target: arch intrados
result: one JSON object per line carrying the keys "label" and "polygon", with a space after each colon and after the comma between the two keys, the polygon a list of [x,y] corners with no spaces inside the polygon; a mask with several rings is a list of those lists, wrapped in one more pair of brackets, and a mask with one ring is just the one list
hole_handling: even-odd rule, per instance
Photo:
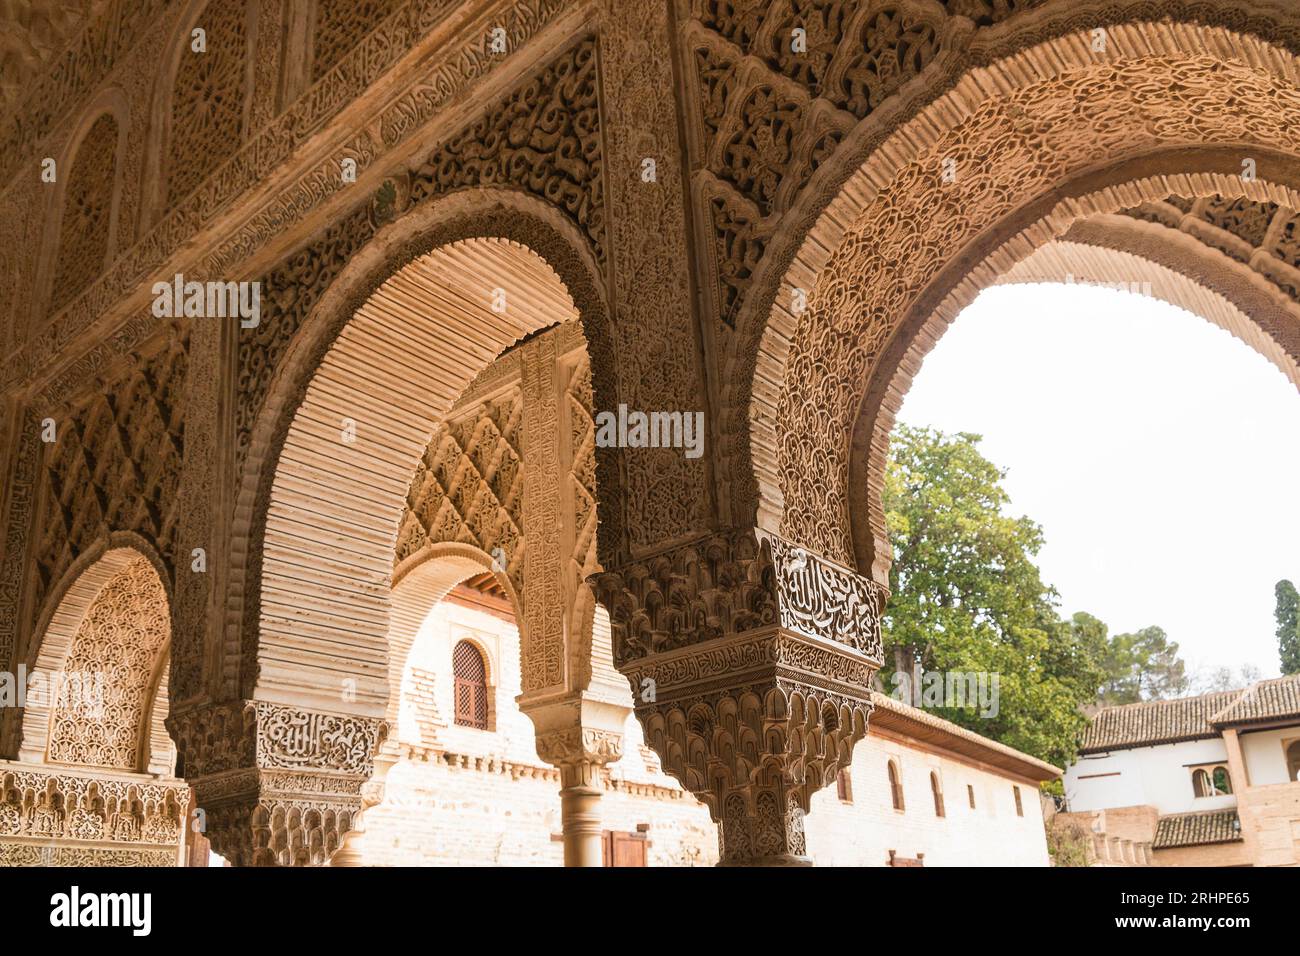
{"label": "arch intrados", "polygon": [[[946,264],[911,304],[903,320],[897,323],[867,376],[866,389],[853,422],[848,467],[849,521],[857,567],[887,586],[891,552],[881,501],[889,438],[896,414],[922,362],[955,317],[985,289],[1035,255],[1075,230],[1095,240],[1099,238],[1087,225],[1112,220],[1120,210],[1175,194],[1268,200],[1293,209],[1300,194],[1300,169],[1287,182],[1243,181],[1231,161],[1241,154],[1216,150],[1174,151],[1118,163],[1109,169],[1089,173],[1018,210],[980,236]],[[1277,346],[1274,355],[1258,350],[1295,383],[1300,376],[1300,306],[1287,301],[1265,278],[1242,267],[1236,271],[1241,281],[1231,287],[1242,303],[1224,298],[1226,307],[1244,313],[1247,307],[1262,310],[1248,319]],[[1230,171],[1162,172],[1127,180],[1129,173],[1150,166],[1184,168],[1190,152],[1205,166],[1226,165]],[[1198,259],[1230,267],[1232,259],[1204,246]],[[1196,310],[1203,319],[1226,328],[1218,315]],[[1051,210],[1025,225],[1049,201]],[[1226,329],[1246,341],[1238,329]]]}
{"label": "arch intrados", "polygon": [[[392,553],[407,485],[435,428],[475,375],[509,344],[555,322],[578,317],[587,335],[595,385],[602,367],[591,340],[610,342],[591,251],[559,213],[540,201],[503,190],[467,190],[410,212],[383,230],[349,265],[317,304],[286,359],[256,427],[240,492],[240,514],[264,521],[263,549],[250,549],[260,587],[255,608],[259,653],[245,656],[245,682],[257,673],[259,697],[303,703],[302,684],[288,673],[312,660],[325,664],[328,636],[302,654],[294,650],[289,630],[305,623],[296,589],[306,580],[303,526],[293,527],[295,510],[350,498],[349,512],[334,523],[335,545],[312,559],[332,574],[340,568],[363,588],[345,596],[357,605],[344,610],[348,628],[345,666],[358,681],[357,711],[373,714],[385,699],[387,590],[392,572]],[[501,317],[479,304],[470,348],[446,322],[413,324],[409,278],[423,270],[430,279],[432,258],[460,256],[473,243],[501,261],[502,250],[552,279],[551,296],[528,301]],[[383,413],[383,440],[342,456],[324,441],[338,432],[327,418],[342,400],[355,412]],[[442,369],[441,389],[435,396],[423,381],[419,390],[376,385],[375,372],[405,364],[416,375]],[[419,362],[409,341],[398,351],[376,317],[381,306],[403,316],[405,332],[423,337]],[[334,658],[312,688],[338,707],[337,693],[323,676]],[[330,469],[350,466],[364,479],[362,483],[331,479]],[[309,630],[330,632],[329,622],[320,615],[305,622]],[[462,259],[446,274],[460,276],[474,264]],[[263,465],[274,456],[275,468]]]}
{"label": "arch intrados", "polygon": [[[1090,32],[1078,29],[1039,42],[967,71],[910,118],[882,137],[880,123],[867,121],[856,126],[840,149],[845,158],[824,165],[787,218],[811,228],[789,230],[797,239],[774,242],[752,280],[751,295],[739,319],[736,340],[741,345],[729,354],[725,419],[722,431],[741,505],[756,509],[759,526],[774,530],[783,525],[787,512],[778,459],[779,403],[787,388],[786,372],[799,321],[786,300],[797,287],[813,292],[824,269],[858,217],[909,164],[934,151],[943,138],[988,104],[1064,76],[1154,56],[1169,64],[1212,60],[1226,72],[1269,74],[1274,88],[1294,90],[1299,72],[1294,55],[1255,36],[1241,34],[1223,27],[1189,23],[1151,23],[1146,21],[1108,25],[1109,42],[1105,53],[1092,52]],[[990,31],[973,62],[1021,43],[1011,32]],[[1248,145],[1253,157],[1264,152],[1256,143]],[[781,270],[779,283],[772,270]]]}

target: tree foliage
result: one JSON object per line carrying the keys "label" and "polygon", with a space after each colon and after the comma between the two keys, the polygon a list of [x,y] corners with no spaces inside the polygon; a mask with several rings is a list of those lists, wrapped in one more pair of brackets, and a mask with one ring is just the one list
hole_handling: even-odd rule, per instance
{"label": "tree foliage", "polygon": [[1283,675],[1300,674],[1300,594],[1290,580],[1281,580],[1276,584],[1275,591],[1276,600],[1275,615],[1277,626],[1276,634],[1278,641],[1281,670]]}
{"label": "tree foliage", "polygon": [[952,434],[900,424],[893,434],[884,490],[885,515],[895,554],[891,570],[891,598],[884,620],[886,660],[881,676],[888,690],[898,686],[901,673],[915,686],[920,673],[957,671],[997,673],[1000,699],[995,716],[945,699],[935,710],[946,719],[1061,766],[1073,759],[1088,711],[1100,703],[1119,703],[1183,693],[1187,680],[1177,647],[1158,626],[1111,637],[1105,623],[1085,612],[1062,621],[1057,611],[1058,593],[1043,581],[1035,560],[1044,540],[1041,527],[1028,518],[1008,516],[1009,497],[1001,484],[1006,474],[979,452],[980,435]]}
{"label": "tree foliage", "polygon": [[1029,519],[1002,513],[1010,501],[1000,482],[1006,474],[978,453],[979,436],[962,433],[950,437],[934,430],[900,425],[894,433],[884,491],[886,519],[895,551],[890,580],[892,598],[883,622],[887,648],[893,653],[881,675],[889,682],[899,671],[973,671],[999,674],[999,699],[996,717],[970,707],[938,707],[940,716],[1058,765],[1073,756],[1075,741],[1086,723],[1079,706],[1094,699],[1101,677],[1096,657],[1086,644],[1093,637],[1059,621],[1055,608],[1056,592],[1044,583],[1034,560],[1043,542],[1041,528]]}

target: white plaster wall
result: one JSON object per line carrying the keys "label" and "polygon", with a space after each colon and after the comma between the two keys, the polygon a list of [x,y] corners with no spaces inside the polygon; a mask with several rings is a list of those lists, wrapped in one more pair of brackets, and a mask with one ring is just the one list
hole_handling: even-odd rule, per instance
{"label": "white plaster wall", "polygon": [[[1049,866],[1041,803],[1036,785],[1022,783],[885,738],[869,736],[857,745],[850,769],[853,804],[841,802],[833,785],[815,794],[806,824],[808,850],[818,866],[885,866],[892,848],[898,856],[914,858],[923,853],[925,866]],[[900,768],[904,794],[904,811],[893,809],[886,764],[892,757]],[[936,815],[930,780],[931,771],[939,774],[944,796],[944,818]],[[1020,787],[1023,816],[1016,815],[1014,787]],[[970,808],[968,785],[975,789],[975,808]]]}
{"label": "white plaster wall", "polygon": [[[1065,771],[1064,783],[1069,809],[1076,812],[1143,805],[1153,806],[1162,814],[1229,808],[1236,805],[1236,795],[1196,798],[1193,789],[1191,764],[1227,763],[1226,747],[1221,737],[1211,739],[1113,751],[1107,754],[1082,757]],[[1115,773],[1119,775],[1080,779],[1094,775]],[[1240,785],[1233,781],[1234,790]]]}
{"label": "white plaster wall", "polygon": [[1300,726],[1272,730],[1242,733],[1239,737],[1251,786],[1263,786],[1290,782],[1287,776],[1287,765],[1285,757],[1284,743],[1300,739]]}

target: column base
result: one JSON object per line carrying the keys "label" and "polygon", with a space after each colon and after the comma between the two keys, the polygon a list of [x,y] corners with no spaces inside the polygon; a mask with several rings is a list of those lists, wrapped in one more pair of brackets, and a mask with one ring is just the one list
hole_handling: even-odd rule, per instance
{"label": "column base", "polygon": [[755,867],[811,867],[815,864],[811,857],[792,854],[781,854],[779,855],[757,858],[749,860],[733,862],[729,861],[719,861],[715,866],[740,868]]}

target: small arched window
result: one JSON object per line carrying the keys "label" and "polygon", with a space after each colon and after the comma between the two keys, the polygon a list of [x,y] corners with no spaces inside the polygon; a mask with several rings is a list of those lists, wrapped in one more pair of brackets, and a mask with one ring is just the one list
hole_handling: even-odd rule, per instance
{"label": "small arched window", "polygon": [[1229,773],[1225,766],[1208,768],[1198,768],[1193,771],[1193,781],[1194,795],[1196,798],[1228,795],[1232,792]]}
{"label": "small arched window", "polygon": [[474,644],[466,640],[461,640],[454,647],[453,658],[455,713],[454,721],[456,725],[486,730],[489,726],[489,713],[486,665],[482,654]]}
{"label": "small arched window", "polygon": [[1286,750],[1286,756],[1289,780],[1300,780],[1300,740],[1290,742]]}
{"label": "small arched window", "polygon": [[1220,795],[1226,795],[1232,793],[1231,785],[1227,768],[1221,766],[1214,769],[1212,776],[1212,781],[1216,792]]}
{"label": "small arched window", "polygon": [[1211,795],[1211,785],[1209,775],[1207,771],[1203,769],[1196,769],[1193,774],[1193,784],[1195,797],[1205,797]]}
{"label": "small arched window", "polygon": [[887,766],[893,808],[898,811],[905,811],[904,797],[900,774],[896,763],[891,759]]}
{"label": "small arched window", "polygon": [[930,781],[934,803],[935,815],[938,817],[946,817],[943,794],[940,781],[937,772],[932,771],[930,775]]}

